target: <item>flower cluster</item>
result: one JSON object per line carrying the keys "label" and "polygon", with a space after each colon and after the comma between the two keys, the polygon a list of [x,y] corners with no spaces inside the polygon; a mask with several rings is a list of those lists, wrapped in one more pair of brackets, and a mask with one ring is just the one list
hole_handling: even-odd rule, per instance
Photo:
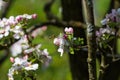
{"label": "flower cluster", "polygon": [[100,28],[97,32],[96,30],[97,41],[102,41],[100,40],[104,41],[109,39],[110,37],[115,35],[115,30],[111,28],[108,26],[104,28]]}
{"label": "flower cluster", "polygon": [[[104,18],[101,22],[102,25],[109,25],[109,23],[119,23],[120,21],[120,8],[116,9],[118,10],[114,9],[113,9],[111,13],[107,14],[105,20]],[[115,26],[116,26],[116,25],[115,24]]]}
{"label": "flower cluster", "polygon": [[[27,25],[28,20],[34,19],[38,16],[35,14],[29,15],[27,14],[23,14],[25,15],[20,15],[15,17],[13,16],[9,17],[8,19],[6,18],[1,19],[0,22],[0,41],[1,43],[5,41],[5,40],[10,41],[11,41],[11,38],[13,39],[12,41],[16,41],[12,46],[11,44],[10,49],[12,56],[11,58],[10,56],[10,61],[13,63],[11,68],[9,69],[8,76],[9,80],[14,80],[14,75],[18,74],[22,72],[23,73],[27,73],[24,71],[37,70],[38,68],[40,63],[44,63],[43,64],[45,67],[49,65],[49,63],[51,60],[51,56],[49,56],[49,51],[48,53],[47,49],[41,49],[41,44],[33,45],[31,42],[31,38],[34,38],[42,31],[40,30],[44,31],[48,28],[45,26],[43,27],[38,30],[37,29],[34,31],[29,35],[27,33]],[[37,34],[34,32],[37,31]],[[3,44],[4,46],[4,43]]]}
{"label": "flower cluster", "polygon": [[116,35],[117,32],[115,31],[119,31],[117,29],[119,28],[120,22],[120,8],[116,9],[112,9],[111,13],[110,13],[106,15],[105,20],[104,18],[101,22],[101,24],[106,27],[102,28],[101,28],[97,31],[96,32],[97,39],[98,41],[103,40],[107,40],[112,36]]}
{"label": "flower cluster", "polygon": [[[16,48],[20,49],[24,48],[22,49],[24,50],[15,50],[16,52],[16,56],[18,52],[19,54],[24,55],[25,55],[25,56],[21,58],[22,57],[16,57],[15,60],[12,56],[10,59],[11,62],[13,63],[11,68],[9,69],[9,73],[8,74],[9,80],[14,80],[13,76],[17,73],[15,72],[19,73],[19,71],[23,71],[27,70],[26,71],[39,69],[38,68],[39,63],[33,63],[36,61],[40,61],[41,62],[46,66],[48,66],[51,59],[51,55],[50,57],[49,54],[47,50],[48,49],[40,50],[41,44],[38,44],[38,45],[34,47],[30,47],[30,44],[28,47],[28,44],[26,44],[16,45],[20,43],[18,43],[16,44],[15,42],[14,47],[17,47],[15,48],[11,48],[12,49],[16,49]],[[15,52],[14,55],[15,57]],[[22,42],[24,43],[24,41]],[[29,58],[29,62],[28,60]],[[33,57],[35,58],[32,58]]]}
{"label": "flower cluster", "polygon": [[102,20],[101,23],[103,26],[102,28],[98,28],[100,29],[96,31],[96,35],[97,39],[96,37],[97,45],[98,43],[101,47],[108,46],[111,40],[116,39],[114,38],[118,36],[118,35],[120,23],[120,8],[116,9],[112,9],[111,13],[110,13],[106,15],[105,19]]}
{"label": "flower cluster", "polygon": [[58,51],[59,52],[62,54],[59,56],[62,56],[64,52],[65,41],[65,37],[64,39],[63,34],[60,34],[59,37],[55,38],[54,40],[54,44],[58,46],[59,46]]}
{"label": "flower cluster", "polygon": [[11,15],[8,19],[6,18],[2,18],[4,19],[0,20],[0,39],[1,39],[10,35],[11,33],[15,39],[20,39],[20,36],[21,38],[24,34],[24,32],[22,28],[25,26],[25,22],[28,20],[33,19],[35,19],[37,15],[35,14],[31,15],[25,14],[24,15],[20,15],[16,17],[12,16]]}
{"label": "flower cluster", "polygon": [[62,56],[64,52],[64,51],[71,52],[69,53],[74,54],[74,50],[78,48],[75,46],[81,46],[83,43],[83,39],[81,38],[77,38],[73,36],[73,28],[71,27],[67,28],[67,27],[64,29],[65,33],[64,34],[60,33],[60,35],[56,38],[55,38],[53,43],[60,48],[58,48],[58,52],[62,53],[59,55]]}
{"label": "flower cluster", "polygon": [[38,68],[38,64],[37,63],[33,64],[30,62],[28,62],[28,56],[27,55],[21,58],[19,57],[17,57],[15,59],[11,57],[10,59],[13,64],[11,68],[9,70],[8,74],[9,80],[14,80],[14,79],[13,75],[16,74],[18,74],[18,71],[23,70],[28,70],[26,71],[33,70],[39,69]]}

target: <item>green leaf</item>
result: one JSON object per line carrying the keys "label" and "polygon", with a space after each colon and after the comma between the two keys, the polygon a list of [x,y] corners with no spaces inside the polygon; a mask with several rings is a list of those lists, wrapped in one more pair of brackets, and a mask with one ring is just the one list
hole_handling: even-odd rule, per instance
{"label": "green leaf", "polygon": [[74,54],[74,50],[71,46],[69,49],[70,49],[70,54]]}

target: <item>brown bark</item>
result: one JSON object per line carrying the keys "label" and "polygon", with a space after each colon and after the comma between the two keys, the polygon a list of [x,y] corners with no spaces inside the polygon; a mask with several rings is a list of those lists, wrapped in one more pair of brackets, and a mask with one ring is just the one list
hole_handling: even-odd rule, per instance
{"label": "brown bark", "polygon": [[[75,51],[75,54],[71,55],[73,54],[69,54],[69,58],[71,71],[73,79],[74,80],[88,80],[88,71],[87,60],[86,62],[87,58],[87,50],[83,50],[85,49],[79,51]],[[69,21],[67,22],[72,21],[77,21],[84,22],[83,18],[82,9],[82,0],[61,0],[62,7],[63,11],[62,10],[63,20],[65,21]],[[86,39],[85,30],[79,27],[77,27],[73,26],[74,32],[74,36],[76,37],[80,37],[84,38],[85,42],[84,42],[85,44],[83,45],[86,45]]]}
{"label": "brown bark", "polygon": [[88,59],[87,57],[88,62],[88,66],[89,76],[89,80],[96,80],[97,78],[96,74],[97,76],[96,71],[96,44],[95,29],[94,19],[94,15],[93,8],[94,10],[93,5],[93,0],[83,0],[85,6],[84,10],[85,8],[86,14],[86,18],[85,18],[87,26],[87,32],[86,30],[87,34],[87,38],[88,52]]}

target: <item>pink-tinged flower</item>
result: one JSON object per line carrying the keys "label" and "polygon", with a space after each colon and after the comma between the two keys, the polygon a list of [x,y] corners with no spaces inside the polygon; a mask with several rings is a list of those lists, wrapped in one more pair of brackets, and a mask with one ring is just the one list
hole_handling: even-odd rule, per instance
{"label": "pink-tinged flower", "polygon": [[60,51],[60,56],[62,56],[64,52],[65,40],[62,33],[61,35],[60,33],[59,37],[54,39],[54,44],[58,46],[59,46],[58,51],[59,53]]}
{"label": "pink-tinged flower", "polygon": [[15,61],[13,57],[10,57],[10,62],[14,63]]}
{"label": "pink-tinged flower", "polygon": [[42,26],[41,29],[42,31],[46,31],[47,30],[47,26]]}
{"label": "pink-tinged flower", "polygon": [[23,19],[22,15],[20,15],[16,17],[16,20],[19,22],[23,20]]}
{"label": "pink-tinged flower", "polygon": [[1,27],[0,32],[0,39],[4,37],[7,37],[9,34],[9,30],[10,30],[9,26],[4,26],[6,27]]}
{"label": "pink-tinged flower", "polygon": [[3,21],[0,21],[0,27],[4,28],[5,24]]}
{"label": "pink-tinged flower", "polygon": [[58,38],[55,38],[53,42],[55,45],[59,46],[60,44],[60,40],[62,39]]}
{"label": "pink-tinged flower", "polygon": [[28,62],[28,57],[26,56],[22,57],[16,57],[14,60],[14,62],[12,66],[9,70],[8,75],[9,80],[14,80],[13,75],[14,77],[15,71],[21,71],[19,70],[23,71],[21,70],[27,70],[27,71],[31,70],[35,70],[39,68],[37,67],[40,66],[36,63],[37,64],[33,64],[30,62]]}
{"label": "pink-tinged flower", "polygon": [[26,60],[28,59],[28,55],[26,55],[22,58]]}
{"label": "pink-tinged flower", "polygon": [[49,64],[52,58],[51,57],[50,55],[49,57],[49,51],[48,53],[47,49],[43,49],[45,50],[41,51],[40,58],[41,56],[41,60],[43,63],[44,67],[48,67]]}
{"label": "pink-tinged flower", "polygon": [[63,38],[66,39],[68,38],[68,35],[66,34],[64,34]]}
{"label": "pink-tinged flower", "polygon": [[47,49],[44,49],[42,53],[42,55],[48,56],[49,53],[48,53]]}
{"label": "pink-tinged flower", "polygon": [[28,48],[29,48],[28,40],[26,35],[24,36],[20,39],[20,40],[13,44],[10,48],[11,54],[12,52],[12,56],[17,56],[17,55],[22,53],[22,51]]}
{"label": "pink-tinged flower", "polygon": [[32,14],[32,18],[35,19],[37,18],[37,14]]}
{"label": "pink-tinged flower", "polygon": [[12,56],[18,56],[16,55],[21,54],[22,50],[22,47],[20,41],[17,42],[10,47],[10,50],[12,54]]}
{"label": "pink-tinged flower", "polygon": [[105,40],[105,38],[103,36],[107,35],[105,34],[110,35],[115,35],[115,33],[114,29],[113,29],[108,26],[105,28],[101,28],[97,31],[96,32],[96,36],[98,41],[102,40],[100,39]]}
{"label": "pink-tinged flower", "polygon": [[73,34],[73,28],[71,27],[67,28],[67,26],[64,31],[67,33],[65,34]]}
{"label": "pink-tinged flower", "polygon": [[32,15],[24,14],[22,15],[24,19],[32,19]]}
{"label": "pink-tinged flower", "polygon": [[39,36],[37,35],[42,35],[44,30],[45,32],[47,30],[47,26],[43,26],[43,27],[37,29],[32,32],[31,36],[34,37]]}
{"label": "pink-tinged flower", "polygon": [[47,49],[45,49],[42,51],[42,55],[46,57],[47,58],[47,62],[49,62],[51,60],[51,56],[49,56],[49,53]]}
{"label": "pink-tinged flower", "polygon": [[19,21],[16,21],[14,16],[10,16],[8,20],[9,25],[11,26],[15,26],[18,22]]}

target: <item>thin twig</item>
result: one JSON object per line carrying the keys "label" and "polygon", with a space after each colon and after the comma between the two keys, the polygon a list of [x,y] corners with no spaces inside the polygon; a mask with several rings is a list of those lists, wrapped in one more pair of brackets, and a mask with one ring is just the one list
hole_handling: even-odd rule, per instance
{"label": "thin twig", "polygon": [[112,47],[108,45],[109,48],[112,54],[112,61],[114,61],[116,59],[115,56],[114,52]]}

